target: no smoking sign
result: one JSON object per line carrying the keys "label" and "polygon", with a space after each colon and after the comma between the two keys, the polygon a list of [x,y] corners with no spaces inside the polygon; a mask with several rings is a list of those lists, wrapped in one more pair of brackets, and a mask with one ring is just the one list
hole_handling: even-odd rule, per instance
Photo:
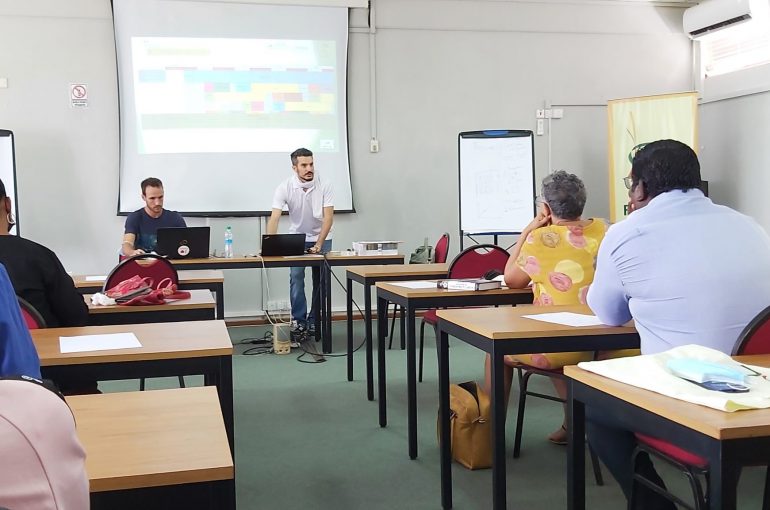
{"label": "no smoking sign", "polygon": [[70,96],[71,106],[76,107],[88,107],[88,89],[86,84],[70,84]]}

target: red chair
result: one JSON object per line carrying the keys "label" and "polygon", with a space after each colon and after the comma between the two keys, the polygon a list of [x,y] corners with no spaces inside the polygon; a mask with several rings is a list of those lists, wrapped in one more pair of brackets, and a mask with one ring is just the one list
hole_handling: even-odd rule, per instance
{"label": "red chair", "polygon": [[18,295],[17,297],[23,318],[29,330],[39,329],[43,329],[47,327],[45,321],[42,316],[34,306]]}
{"label": "red chair", "polygon": [[[165,280],[169,280],[174,284],[178,286],[179,282],[178,274],[176,268],[165,258],[155,254],[147,253],[124,258],[109,274],[105,280],[102,291],[105,292],[121,282],[137,275],[148,279],[152,281],[150,285],[153,289],[157,289],[160,284]],[[140,391],[145,390],[145,378],[140,378]],[[185,385],[183,376],[178,376],[180,387],[184,388]]]}
{"label": "red chair", "polygon": [[102,291],[105,292],[119,283],[136,275],[149,278],[153,282],[151,286],[156,289],[161,282],[166,279],[170,279],[172,283],[178,285],[179,281],[178,274],[176,268],[165,258],[155,254],[142,254],[126,258],[113,268],[105,280]]}
{"label": "red chair", "polygon": [[[704,478],[708,484],[709,467],[707,460],[673,444],[644,434],[635,433],[638,443],[632,456],[632,462],[634,473],[628,507],[632,508],[635,502],[637,483],[641,484],[681,506],[691,510],[699,510],[708,508],[708,503],[703,486],[699,479]],[[646,453],[673,466],[682,472],[688,480],[693,494],[694,505],[690,505],[672,493],[637,472],[637,461],[641,453]],[[741,332],[731,354],[735,355],[770,354],[770,307],[766,307]],[[770,510],[770,465],[765,474],[765,483],[762,510]]]}
{"label": "red chair", "polygon": [[[445,232],[436,243],[433,253],[433,263],[445,263],[447,259],[448,255],[450,239],[449,233]],[[394,304],[394,313],[391,321],[390,332],[390,337],[388,349],[392,349],[393,334],[396,317],[399,313],[400,309],[402,314],[401,320],[404,321],[403,310],[400,306]],[[405,349],[403,333],[403,330],[402,328],[401,348]]]}
{"label": "red chair", "polygon": [[[449,267],[448,274],[448,279],[473,278],[480,278],[491,269],[503,273],[510,254],[504,249],[498,246],[490,244],[482,244],[466,248],[454,258]],[[423,373],[424,329],[426,324],[431,325],[435,331],[437,324],[437,316],[435,308],[425,312],[422,318],[420,329],[419,370],[418,380],[422,383]]]}

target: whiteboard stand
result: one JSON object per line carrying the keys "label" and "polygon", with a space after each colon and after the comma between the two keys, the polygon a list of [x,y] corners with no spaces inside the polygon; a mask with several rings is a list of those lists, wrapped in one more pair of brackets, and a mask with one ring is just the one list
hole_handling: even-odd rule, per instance
{"label": "whiteboard stand", "polygon": [[460,219],[460,248],[462,252],[465,237],[492,235],[497,245],[499,236],[520,234],[536,215],[535,195],[534,134],[529,130],[486,130],[462,132],[458,135],[459,209]]}

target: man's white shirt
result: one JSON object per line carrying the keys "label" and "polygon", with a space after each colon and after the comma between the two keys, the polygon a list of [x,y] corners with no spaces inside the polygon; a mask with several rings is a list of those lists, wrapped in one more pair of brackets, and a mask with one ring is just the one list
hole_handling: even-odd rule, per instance
{"label": "man's white shirt", "polygon": [[[307,242],[313,242],[317,240],[321,230],[323,221],[323,208],[328,207],[333,207],[333,191],[330,183],[326,182],[316,173],[311,187],[305,191],[302,187],[302,183],[295,174],[280,184],[275,190],[272,207],[274,209],[288,210],[291,224],[289,229],[289,233],[305,233]],[[331,230],[325,239],[331,239]]]}

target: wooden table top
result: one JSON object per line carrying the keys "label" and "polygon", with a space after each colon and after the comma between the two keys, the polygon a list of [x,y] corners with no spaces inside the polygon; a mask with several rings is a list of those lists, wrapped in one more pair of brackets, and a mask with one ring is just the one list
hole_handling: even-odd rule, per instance
{"label": "wooden table top", "polygon": [[[34,343],[42,366],[67,365],[94,363],[216,356],[232,356],[232,344],[224,320],[200,321],[79,327],[38,329],[30,331]],[[61,354],[59,340],[60,336],[74,336],[133,332],[143,347],[137,348]]]}
{"label": "wooden table top", "polygon": [[522,317],[524,315],[558,312],[571,312],[588,315],[593,315],[592,311],[585,305],[573,305],[569,306],[558,306],[536,307],[523,306],[498,308],[474,308],[437,310],[438,317],[446,320],[490,339],[505,339],[572,336],[581,335],[607,335],[623,333],[632,333],[636,331],[632,321],[620,327],[602,325],[577,327],[550,323]]}
{"label": "wooden table top", "polygon": [[418,264],[370,265],[351,266],[344,268],[349,272],[368,278],[377,277],[385,277],[401,275],[407,276],[411,274],[438,276],[447,276],[449,264],[445,263],[433,263],[429,264]]}
{"label": "wooden table top", "polygon": [[191,297],[187,299],[167,301],[165,304],[155,305],[130,306],[118,305],[93,305],[91,302],[91,294],[86,294],[82,296],[88,306],[90,314],[126,313],[139,312],[164,311],[173,311],[173,309],[198,309],[205,308],[215,309],[216,303],[210,290],[205,289],[193,289],[186,292],[191,292]]}
{"label": "wooden table top", "polygon": [[377,282],[376,287],[389,291],[397,295],[408,298],[418,298],[435,297],[444,295],[461,296],[467,296],[476,295],[483,293],[486,295],[499,295],[522,294],[532,295],[531,288],[519,289],[511,289],[505,288],[490,290],[476,291],[453,290],[433,288],[424,288],[414,289],[406,287],[393,283],[381,282]]}
{"label": "wooden table top", "polygon": [[[290,256],[276,256],[242,255],[231,258],[214,257],[204,258],[182,259],[175,259],[169,260],[176,266],[182,266],[196,264],[215,264],[226,268],[227,265],[233,265],[263,261],[268,265],[271,263],[279,263],[291,260],[300,262],[317,261],[324,256],[317,254],[306,254],[308,255]],[[374,262],[381,260],[391,260],[398,259],[403,262],[405,255],[372,255],[368,256],[348,255],[327,255],[327,259],[331,265],[343,265],[345,261],[362,260],[370,260]]]}
{"label": "wooden table top", "polygon": [[[219,283],[224,281],[224,276],[221,270],[215,270],[182,270],[178,271],[178,275],[180,284],[195,283]],[[71,275],[76,288],[88,288],[103,285],[107,275]]]}
{"label": "wooden table top", "polygon": [[[573,379],[680,424],[714,438],[721,440],[770,435],[770,409],[747,410],[730,413],[683,401],[619,382],[581,369],[576,366],[566,366],[564,370],[565,375]],[[770,355],[754,355],[735,357],[743,363],[760,366],[770,367]]]}
{"label": "wooden table top", "polygon": [[76,420],[78,435],[87,454],[86,467],[92,492],[151,487],[233,479],[234,469],[219,403],[215,387],[209,387],[72,396],[66,398]]}

